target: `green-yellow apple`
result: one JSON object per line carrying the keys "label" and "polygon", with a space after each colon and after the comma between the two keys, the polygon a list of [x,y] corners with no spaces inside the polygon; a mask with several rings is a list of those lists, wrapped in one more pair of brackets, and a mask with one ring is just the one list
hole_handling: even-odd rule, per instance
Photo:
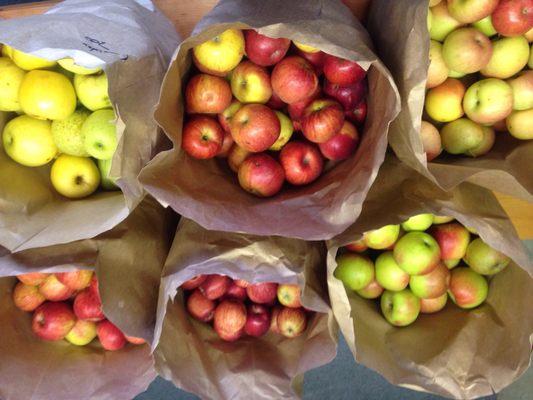
{"label": "green-yellow apple", "polygon": [[433,223],[434,218],[433,214],[426,213],[422,214],[416,215],[409,218],[400,225],[406,232],[413,231],[424,231],[430,227]]}
{"label": "green-yellow apple", "polygon": [[21,112],[21,107],[19,101],[19,89],[26,73],[25,71],[20,68],[8,57],[0,57],[0,111],[15,112]]}
{"label": "green-yellow apple", "polygon": [[51,131],[51,121],[37,119],[26,115],[22,115],[9,121],[4,128],[2,138],[4,149],[7,155],[20,164],[30,167],[36,167],[44,165],[50,162],[57,154],[57,148],[54,142]]}
{"label": "green-yellow apple", "polygon": [[399,291],[405,289],[409,283],[410,276],[402,269],[398,265],[394,259],[392,251],[382,253],[378,256],[375,262],[375,274],[376,280],[380,286],[389,291]]}
{"label": "green-yellow apple", "polygon": [[449,69],[461,73],[473,73],[479,71],[487,65],[491,57],[492,51],[492,45],[489,38],[479,31],[473,28],[461,28],[450,33],[446,38],[442,47],[442,57]]}
{"label": "green-yellow apple", "polygon": [[72,85],[68,78],[59,73],[43,70],[32,70],[26,74],[21,84],[19,92],[19,99],[21,107],[24,113],[38,118],[54,120],[59,119],[65,119],[75,111],[77,101],[76,94]]}
{"label": "green-yellow apple", "polygon": [[467,248],[470,241],[470,233],[464,226],[458,223],[449,223],[440,225],[433,226],[430,233],[438,243],[440,250],[442,260],[452,260],[461,259],[466,253]]}
{"label": "green-yellow apple", "polygon": [[76,74],[74,77],[74,85],[79,101],[89,110],[94,111],[106,108],[110,108],[112,106],[108,92],[108,79],[104,71],[93,75],[84,75]]}
{"label": "green-yellow apple", "polygon": [[12,49],[11,57],[17,66],[27,71],[31,70],[49,68],[55,66],[57,62],[52,61],[25,53],[16,49]]}
{"label": "green-yellow apple", "polygon": [[420,313],[426,314],[430,314],[435,313],[443,309],[446,305],[448,297],[448,293],[444,293],[442,296],[430,299],[420,299]]}
{"label": "green-yellow apple", "polygon": [[103,189],[108,190],[117,190],[120,188],[116,184],[116,179],[109,177],[112,164],[112,159],[107,160],[97,160],[98,167],[100,171],[101,179],[101,185]]}
{"label": "green-yellow apple", "polygon": [[428,162],[431,161],[441,154],[442,150],[442,146],[440,134],[436,127],[432,124],[426,121],[421,121],[420,137],[421,139],[424,151],[426,154],[426,158]]}
{"label": "green-yellow apple", "polygon": [[193,48],[193,55],[194,63],[200,71],[214,75],[220,76],[224,76],[238,65],[243,57],[245,52],[245,44],[244,37],[241,30],[237,29],[228,29],[209,40]]}
{"label": "green-yellow apple", "polygon": [[516,77],[508,81],[508,82],[512,89],[514,102],[513,107],[514,110],[525,110],[533,108],[533,71],[528,70],[522,72]]}
{"label": "green-yellow apple", "polygon": [[378,284],[376,280],[373,280],[373,281],[362,289],[356,291],[357,294],[362,297],[366,299],[375,299],[377,298],[383,293],[384,289]]}
{"label": "green-yellow apple", "polygon": [[58,157],[52,166],[50,175],[52,184],[57,191],[62,195],[68,198],[77,199],[89,196],[97,189],[100,183],[100,174],[98,169],[94,162],[89,158],[72,156],[64,154]]}
{"label": "green-yellow apple", "polygon": [[454,217],[446,216],[441,216],[435,215],[434,217],[433,224],[442,224],[450,222],[454,220]]}
{"label": "green-yellow apple", "polygon": [[505,37],[497,39],[492,42],[493,51],[489,62],[485,67],[481,69],[481,72],[484,76],[505,79],[510,78],[521,70],[527,65],[530,51],[528,41],[522,36],[517,36],[513,37]]}
{"label": "green-yellow apple", "polygon": [[426,111],[433,120],[439,122],[448,122],[453,121],[461,117],[464,113],[462,105],[462,101],[465,93],[465,87],[461,81],[453,78],[449,78],[440,85],[429,90],[426,95],[425,104]]}
{"label": "green-yellow apple", "polygon": [[424,275],[436,268],[440,260],[440,249],[438,244],[433,237],[426,233],[422,232],[409,232],[397,241],[393,251],[393,255],[396,262],[402,269],[410,275]]}
{"label": "green-yellow apple", "polygon": [[466,309],[475,308],[485,301],[488,294],[488,284],[485,278],[471,269],[466,267],[461,267],[451,270],[450,283],[448,293],[453,302],[460,307]]}
{"label": "green-yellow apple", "polygon": [[232,71],[231,80],[231,90],[236,99],[242,103],[259,103],[263,104],[267,103],[272,95],[272,88],[270,80],[270,75],[267,69],[248,60],[242,62]]}
{"label": "green-yellow apple", "polygon": [[84,142],[84,137],[82,133],[82,125],[91,113],[88,110],[81,108],[65,119],[52,121],[51,130],[54,141],[60,153],[83,157],[88,157],[89,155],[85,149]]}
{"label": "green-yellow apple", "polygon": [[81,66],[77,65],[72,58],[67,58],[59,60],[58,59],[58,64],[64,69],[75,74],[84,75],[89,75],[97,73],[101,71],[101,68],[88,68]]}
{"label": "green-yellow apple", "polygon": [[480,125],[466,118],[460,118],[444,126],[441,130],[441,138],[443,147],[449,154],[462,154],[467,152],[472,149],[474,149],[482,143],[484,136],[484,131]]}
{"label": "green-yellow apple", "polygon": [[506,268],[510,261],[510,258],[504,254],[494,249],[485,243],[481,238],[477,238],[470,243],[467,249],[464,261],[469,265],[471,269],[480,274],[485,275],[494,275]]}
{"label": "green-yellow apple", "polygon": [[473,157],[477,157],[482,156],[486,154],[491,150],[495,143],[495,131],[492,127],[488,126],[481,126],[483,133],[483,139],[479,145],[466,151],[464,154]]}
{"label": "green-yellow apple", "polygon": [[96,336],[96,323],[91,321],[81,320],[77,320],[74,326],[70,331],[65,337],[66,340],[72,344],[79,346],[84,346],[90,343]]}
{"label": "green-yellow apple", "polygon": [[528,110],[518,111],[514,111],[507,117],[506,122],[509,133],[513,136],[518,139],[525,140],[529,140],[533,139],[533,108]]}
{"label": "green-yellow apple", "polygon": [[381,298],[381,310],[386,320],[391,324],[395,326],[406,326],[414,322],[417,318],[420,312],[420,299],[413,294],[409,289],[405,289],[397,292],[389,291],[385,291]]}
{"label": "green-yellow apple", "polygon": [[447,292],[450,278],[450,270],[442,263],[438,263],[437,267],[427,274],[423,275],[410,276],[409,286],[411,290],[417,297],[425,299],[440,297]]}
{"label": "green-yellow apple", "polygon": [[506,118],[511,112],[513,108],[513,91],[510,85],[501,79],[489,78],[478,81],[470,86],[466,92],[463,101],[463,108],[466,114],[471,120],[480,124],[489,125]]}
{"label": "green-yellow apple", "polygon": [[450,69],[449,72],[448,77],[453,78],[461,78],[467,75],[466,73],[462,73],[455,71],[454,71]]}
{"label": "green-yellow apple", "polygon": [[493,36],[497,34],[497,32],[492,24],[492,20],[491,15],[489,15],[484,18],[473,23],[472,25],[477,29],[488,37],[489,37]]}
{"label": "green-yellow apple", "polygon": [[91,156],[97,159],[106,160],[113,158],[118,142],[116,130],[116,117],[114,111],[111,109],[103,109],[94,112],[87,118],[83,124],[81,131],[85,141],[85,149]]}
{"label": "green-yellow apple", "polygon": [[290,140],[292,136],[294,131],[294,127],[292,122],[290,118],[283,113],[279,111],[274,111],[278,118],[280,122],[280,134],[278,138],[274,144],[268,149],[272,151],[277,151],[281,150],[286,143]]}
{"label": "green-yellow apple", "polygon": [[472,23],[480,20],[490,15],[496,8],[498,6],[499,0],[447,0],[448,9],[451,16],[463,23]]}
{"label": "green-yellow apple", "polygon": [[456,267],[460,263],[461,259],[450,259],[448,260],[444,260],[443,262],[447,267],[448,269],[452,269]]}
{"label": "green-yellow apple", "polygon": [[444,82],[447,78],[449,73],[449,69],[444,60],[442,56],[442,45],[440,42],[433,40],[430,41],[429,55],[430,65],[429,63],[428,74],[426,84],[426,88],[432,88],[437,86]]}
{"label": "green-yellow apple", "polygon": [[374,265],[370,258],[360,254],[351,253],[347,253],[337,257],[337,266],[334,272],[334,276],[343,282],[345,286],[354,291],[360,290],[364,288],[374,280],[375,276]]}
{"label": "green-yellow apple", "polygon": [[442,1],[438,3],[438,4],[431,8],[432,16],[432,24],[430,32],[430,38],[441,42],[445,39],[448,34],[462,25],[462,23],[453,18],[449,13],[447,6],[446,1]]}
{"label": "green-yellow apple", "polygon": [[364,233],[363,239],[366,245],[370,248],[379,250],[386,249],[393,245],[399,237],[400,229],[400,225],[387,225],[377,229],[370,231]]}

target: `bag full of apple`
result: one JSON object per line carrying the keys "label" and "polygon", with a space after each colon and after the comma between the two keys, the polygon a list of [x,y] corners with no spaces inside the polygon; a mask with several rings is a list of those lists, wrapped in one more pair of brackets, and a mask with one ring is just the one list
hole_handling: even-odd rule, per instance
{"label": "bag full of apple", "polygon": [[[396,1],[378,0],[372,2],[369,20],[369,28],[385,62],[392,70],[397,81],[403,82],[400,91],[405,104],[391,129],[391,145],[401,159],[447,190],[464,181],[467,181],[533,201],[533,182],[530,174],[524,174],[524,166],[533,164],[533,53],[531,49],[533,38],[533,2],[529,0],[488,0],[472,1],[450,0],[404,0]],[[398,42],[406,44],[398,47]]]}
{"label": "bag full of apple", "polygon": [[310,243],[294,239],[254,236],[205,230],[192,221],[182,218],[163,272],[156,328],[156,343],[154,354],[158,372],[177,386],[202,398],[219,399],[244,398],[295,398],[302,388],[297,383],[298,376],[311,369],[327,363],[335,357],[337,340],[331,310],[328,306],[323,269],[325,249],[321,242]]}
{"label": "bag full of apple", "polygon": [[[145,195],[136,175],[152,156],[162,136],[151,118],[151,111],[156,101],[161,81],[172,50],[179,41],[172,26],[155,8],[130,0],[107,0],[98,2],[66,0],[42,15],[19,19],[0,21],[0,149],[0,181],[2,185],[0,201],[10,205],[0,212],[0,224],[5,228],[0,235],[0,244],[12,251],[45,246],[93,237],[112,228],[130,214]],[[158,28],[149,29],[149,22],[158,23]]]}
{"label": "bag full of apple", "polygon": [[[248,232],[254,234],[278,234],[291,237],[323,239],[356,218],[359,203],[365,195],[384,156],[388,123],[396,113],[396,89],[388,73],[371,51],[367,34],[350,12],[340,1],[332,0],[310,4],[303,1],[223,1],[197,25],[192,36],[179,47],[165,79],[155,117],[174,143],[174,148],[159,155],[140,175],[148,191],[165,204],[170,204],[178,213],[196,221],[206,228]],[[323,19],[315,19],[318,6],[327,9]],[[300,23],[288,23],[287,15],[294,15]]]}
{"label": "bag full of apple", "polygon": [[[340,236],[329,243],[328,283],[334,312],[344,333],[358,361],[378,371],[393,383],[456,398],[476,398],[497,392],[514,381],[528,368],[531,348],[530,339],[533,329],[533,318],[529,309],[533,298],[533,266],[511,223],[489,190],[466,183],[459,185],[451,195],[442,191],[421,175],[414,179],[408,167],[390,164],[383,171],[385,178],[378,177],[376,184],[395,177],[399,183],[370,193],[367,211],[369,217],[378,210],[385,210],[377,221],[365,217]],[[415,186],[419,195],[412,195]],[[434,381],[437,374],[442,380]]]}

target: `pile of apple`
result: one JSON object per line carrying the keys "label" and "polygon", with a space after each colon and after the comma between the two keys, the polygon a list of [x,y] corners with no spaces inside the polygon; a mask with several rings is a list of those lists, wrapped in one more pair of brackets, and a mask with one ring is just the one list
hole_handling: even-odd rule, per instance
{"label": "pile of apple", "polygon": [[109,177],[111,161],[117,147],[116,118],[108,94],[108,81],[105,73],[99,69],[89,69],[76,65],[72,59],[63,59],[56,62],[43,59],[3,45],[0,60],[0,111],[18,113],[5,126],[2,133],[2,142],[5,153],[16,162],[27,167],[40,167],[52,163],[50,175],[51,182],[56,191],[65,197],[76,199],[89,196],[101,185],[103,189],[111,190],[117,189],[114,180]]}
{"label": "pile of apple", "polygon": [[484,0],[474,1],[452,0],[429,0],[428,26],[431,40],[429,54],[430,62],[426,87],[425,110],[420,133],[428,161],[432,160],[444,150],[451,154],[461,154],[473,157],[481,156],[489,152],[493,146],[498,132],[508,131],[513,137],[523,140],[533,140],[533,55],[529,42],[533,41],[533,2],[529,0]]}
{"label": "pile of apple", "polygon": [[297,285],[279,284],[270,282],[253,284],[239,279],[234,280],[224,275],[199,275],[182,284],[181,288],[186,292],[186,307],[190,315],[197,320],[206,323],[212,322],[214,330],[223,341],[235,341],[246,335],[254,337],[261,337],[269,331],[290,338],[294,338],[302,334],[307,326],[308,313],[302,306],[300,302],[300,290]]}
{"label": "pile of apple", "polygon": [[20,309],[27,312],[33,312],[32,329],[35,335],[43,341],[57,341],[65,339],[72,344],[79,346],[84,346],[90,344],[97,336],[104,350],[116,351],[123,348],[128,342],[137,345],[145,343],[144,339],[126,336],[113,324],[105,318],[98,289],[98,281],[92,271],[86,270],[52,274],[42,273],[30,273],[17,276],[19,281],[14,288],[13,295],[14,304]]}
{"label": "pile of apple", "polygon": [[183,128],[182,147],[187,154],[197,159],[226,158],[230,168],[238,174],[238,181],[244,190],[261,197],[273,196],[281,190],[285,181],[296,186],[306,185],[316,180],[323,172],[325,160],[342,161],[356,152],[360,139],[359,131],[366,118],[366,73],[357,63],[329,55],[311,46],[291,41],[285,38],[270,38],[252,30],[230,29],[193,49],[193,60],[197,69],[185,87],[185,102],[186,120]]}
{"label": "pile of apple", "polygon": [[405,326],[414,322],[420,313],[434,313],[443,309],[449,297],[459,308],[472,309],[483,303],[487,297],[489,288],[487,279],[501,271],[509,264],[510,260],[507,256],[490,247],[479,238],[471,238],[475,231],[456,222],[451,217],[435,216],[431,214],[421,214],[411,217],[400,225],[388,225],[376,230],[366,232],[362,239],[346,246],[346,252],[337,257],[337,267],[333,275],[342,281],[346,287],[354,291],[360,296],[367,299],[375,299],[381,297],[381,309],[384,316],[389,323],[396,326]]}

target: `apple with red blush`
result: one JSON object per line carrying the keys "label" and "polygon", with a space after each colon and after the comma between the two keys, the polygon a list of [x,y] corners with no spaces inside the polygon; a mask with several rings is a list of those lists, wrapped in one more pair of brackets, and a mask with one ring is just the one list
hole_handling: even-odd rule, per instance
{"label": "apple with red blush", "polygon": [[127,343],[126,337],[124,335],[121,330],[108,320],[104,320],[97,324],[97,335],[103,348],[109,351],[116,351],[122,349]]}
{"label": "apple with red blush", "polygon": [[75,314],[78,319],[96,322],[104,319],[105,317],[102,309],[102,305],[101,300],[99,294],[89,288],[79,293],[74,300],[73,305],[73,309]]}
{"label": "apple with red blush", "polygon": [[187,113],[192,114],[217,114],[221,113],[229,106],[232,101],[232,94],[230,84],[223,78],[206,74],[199,74],[192,77],[187,84],[185,91],[185,104]]}
{"label": "apple with red blush", "polygon": [[250,154],[241,164],[238,171],[238,177],[239,183],[244,190],[259,197],[271,197],[278,193],[281,189],[285,180],[285,174],[284,169],[279,162],[269,155],[264,153],[258,154]]}
{"label": "apple with red blush", "polygon": [[302,116],[302,131],[305,137],[310,141],[316,143],[323,143],[327,141],[340,131],[344,123],[344,111],[341,105],[336,101],[328,99],[317,99],[312,102],[306,107]]}
{"label": "apple with red blush", "polygon": [[234,280],[230,285],[225,295],[225,298],[230,299],[232,299],[240,301],[245,301],[247,297],[246,290],[246,289],[238,285],[237,285]]}
{"label": "apple with red blush", "polygon": [[206,279],[199,287],[200,292],[209,300],[215,300],[225,295],[232,281],[228,276],[222,275],[212,274],[214,275],[208,275]]}
{"label": "apple with red blush", "polygon": [[280,121],[274,112],[266,106],[261,104],[247,104],[238,110],[231,120],[230,127],[231,134],[236,144],[248,151],[256,153],[265,151],[271,147],[279,137],[281,129]]}
{"label": "apple with red blush", "polygon": [[259,304],[272,304],[276,300],[277,296],[277,292],[278,284],[271,282],[264,282],[250,285],[246,289],[248,297],[252,302]]}
{"label": "apple with red blush", "polygon": [[247,317],[247,313],[246,308],[243,303],[233,300],[223,300],[215,309],[213,326],[215,331],[219,336],[222,339],[226,341],[234,341],[239,339],[243,335]]}
{"label": "apple with red blush", "polygon": [[216,307],[215,301],[211,300],[204,296],[200,290],[196,289],[191,294],[187,299],[186,306],[189,313],[192,317],[200,321],[204,322],[208,322],[212,320],[214,316],[214,311]]}
{"label": "apple with red blush", "polygon": [[229,152],[227,159],[228,164],[230,168],[233,172],[238,173],[241,164],[245,161],[247,157],[254,153],[252,153],[244,149],[236,144],[233,145]]}
{"label": "apple with red blush", "polygon": [[247,317],[244,329],[244,332],[248,335],[254,337],[260,337],[267,333],[270,328],[271,322],[271,314],[269,309],[263,305],[255,304],[250,304],[247,309]]}
{"label": "apple with red blush", "polygon": [[328,159],[334,161],[339,161],[347,159],[355,153],[358,147],[360,140],[359,134],[356,127],[350,121],[345,121],[340,131],[327,141],[323,143],[319,143],[319,148],[323,156]]}
{"label": "apple with red blush", "polygon": [[297,56],[289,56],[280,61],[273,69],[271,77],[271,81],[273,90],[283,102],[289,104],[304,100],[309,97],[315,92],[316,88],[319,84],[318,77],[313,67],[308,61],[301,57]]}
{"label": "apple with red blush", "polygon": [[346,111],[345,114],[346,119],[359,126],[363,125],[366,120],[368,108],[367,102],[364,98],[354,109]]}
{"label": "apple with red blush", "polygon": [[363,100],[366,95],[366,80],[361,80],[351,85],[344,86],[325,80],[323,88],[325,94],[330,97],[338,101],[343,107],[345,111],[349,111],[355,109],[358,104]]}
{"label": "apple with red blush", "polygon": [[260,66],[272,66],[276,64],[284,58],[290,46],[291,42],[289,39],[283,38],[273,38],[263,35],[252,29],[244,30],[245,46],[246,55],[249,59]]}
{"label": "apple with red blush", "polygon": [[280,156],[280,161],[284,171],[287,181],[292,184],[297,186],[309,184],[318,178],[322,173],[324,162],[319,150],[314,144],[302,141],[292,141],[285,145],[281,151]]}
{"label": "apple with red blush", "polygon": [[213,118],[203,115],[195,115],[183,126],[182,143],[183,150],[193,158],[202,159],[209,159],[214,157],[221,151],[225,133],[219,123]]}
{"label": "apple with red blush", "polygon": [[364,79],[366,72],[358,63],[331,55],[326,55],[323,68],[324,74],[327,80],[332,83],[344,86],[352,85]]}
{"label": "apple with red blush", "polygon": [[45,302],[34,311],[32,322],[32,329],[36,336],[45,341],[56,341],[64,339],[76,323],[76,318],[70,305],[64,302]]}
{"label": "apple with red blush", "polygon": [[207,275],[198,275],[184,282],[180,287],[184,290],[191,290],[195,289],[201,285],[207,278]]}

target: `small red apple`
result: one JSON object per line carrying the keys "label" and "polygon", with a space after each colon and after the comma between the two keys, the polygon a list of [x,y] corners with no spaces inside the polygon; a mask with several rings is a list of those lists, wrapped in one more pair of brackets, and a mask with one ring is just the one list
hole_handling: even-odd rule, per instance
{"label": "small red apple", "polygon": [[275,143],[279,136],[281,128],[280,122],[274,111],[262,104],[245,104],[233,117],[230,124],[230,130],[234,140],[239,146],[248,151],[253,152],[261,152],[267,150]]}
{"label": "small red apple", "polygon": [[221,339],[228,341],[235,341],[241,337],[247,320],[247,314],[245,306],[240,302],[233,300],[223,300],[216,308],[214,316],[214,329]]}
{"label": "small red apple", "polygon": [[294,103],[310,97],[318,85],[318,78],[312,65],[302,57],[294,56],[289,56],[278,63],[274,68],[271,78],[273,90],[279,97],[282,101],[288,104]]}
{"label": "small red apple", "polygon": [[492,23],[496,31],[502,35],[507,36],[516,36],[523,35],[531,29],[533,28],[533,1],[529,0],[501,0],[492,14]]}
{"label": "small red apple", "polygon": [[269,197],[278,193],[282,188],[285,178],[285,173],[281,165],[272,157],[264,153],[259,154],[253,154],[247,157],[242,163],[239,168],[238,175],[239,182],[242,188],[248,192],[260,197]]}
{"label": "small red apple", "polygon": [[345,117],[353,123],[358,124],[356,125],[361,125],[365,122],[367,114],[367,100],[363,100],[353,109],[345,112]]}
{"label": "small red apple", "polygon": [[366,71],[355,62],[330,55],[327,55],[324,62],[324,74],[328,81],[335,84],[345,86],[357,83],[366,76]]}
{"label": "small red apple", "polygon": [[320,100],[315,100],[305,108],[302,119],[302,131],[305,137],[312,142],[317,143],[322,143],[328,140],[341,130],[344,123],[344,112],[341,105],[337,101],[326,99],[318,99]]}
{"label": "small red apple", "polygon": [[83,290],[89,286],[91,282],[93,274],[93,271],[89,270],[77,270],[75,271],[60,273],[55,274],[58,280],[65,285],[71,289],[75,291]]}
{"label": "small red apple", "polygon": [[104,320],[97,324],[97,335],[103,348],[109,351],[114,351],[122,349],[127,343],[127,341],[122,331],[108,320]]}
{"label": "small red apple", "polygon": [[212,275],[208,275],[206,279],[199,287],[200,292],[209,300],[215,300],[223,296],[227,291],[231,283],[231,279],[227,276],[223,275],[218,275],[214,274]]}
{"label": "small red apple", "polygon": [[302,308],[291,308],[283,307],[279,312],[277,316],[277,324],[281,334],[286,337],[290,338],[294,338],[300,335],[305,331],[307,323],[307,318],[305,312]]}
{"label": "small red apple", "polygon": [[195,115],[183,126],[182,143],[182,147],[187,154],[198,159],[207,159],[215,157],[221,151],[224,138],[224,131],[218,122],[214,119],[210,117],[201,115]]}
{"label": "small red apple", "polygon": [[234,282],[232,282],[226,293],[224,297],[228,299],[232,299],[240,301],[245,301],[247,297],[246,290],[245,288],[239,286]]}
{"label": "small red apple", "polygon": [[271,282],[265,282],[263,283],[253,284],[246,288],[247,294],[250,300],[255,303],[260,304],[270,304],[276,299],[277,295],[277,290],[278,284]]}
{"label": "small red apple", "polygon": [[40,293],[37,286],[32,286],[19,282],[15,287],[13,293],[13,298],[15,306],[21,310],[29,312],[33,311],[42,304],[46,301],[45,297]]}
{"label": "small red apple", "polygon": [[32,325],[32,330],[40,339],[48,341],[55,341],[64,339],[76,323],[76,318],[69,304],[62,302],[46,302],[37,308],[33,316]]}
{"label": "small red apple", "polygon": [[182,290],[191,290],[195,289],[201,285],[207,278],[207,275],[198,275],[188,280],[181,285]]}
{"label": "small red apple", "polygon": [[246,150],[236,144],[234,144],[230,150],[227,159],[230,169],[236,173],[238,173],[239,169],[241,165],[246,159],[249,155],[254,154]]}
{"label": "small red apple", "polygon": [[215,301],[209,299],[202,294],[200,290],[196,289],[192,293],[188,298],[186,303],[187,309],[191,316],[196,319],[203,322],[208,322],[212,320],[214,315],[214,311],[216,307]]}
{"label": "small red apple", "polygon": [[248,58],[255,63],[261,66],[271,66],[281,61],[288,51],[291,41],[285,38],[271,38],[261,34],[254,30],[244,30],[245,44],[245,50]]}
{"label": "small red apple", "polygon": [[345,160],[351,156],[356,152],[360,140],[358,132],[355,126],[351,122],[345,121],[343,126],[340,131],[327,141],[319,144],[320,151],[324,157],[330,160],[337,161]]}
{"label": "small red apple", "polygon": [[84,290],[78,294],[74,300],[73,306],[74,312],[77,317],[82,320],[86,320],[95,322],[103,320],[105,317],[102,309],[102,305],[101,300],[99,295],[89,288]]}
{"label": "small red apple", "polygon": [[232,92],[229,84],[225,79],[211,75],[205,74],[199,74],[192,77],[188,83],[185,92],[185,101],[187,114],[215,114],[222,113],[230,104],[232,100]]}
{"label": "small red apple", "polygon": [[237,111],[241,108],[242,108],[242,103],[241,103],[237,100],[233,100],[232,102],[222,113],[218,114],[218,119],[220,124],[224,130],[226,132],[230,132],[230,126],[231,120]]}
{"label": "small red apple", "polygon": [[256,304],[248,305],[247,314],[247,318],[246,323],[244,328],[244,332],[248,335],[254,337],[260,337],[267,333],[270,327],[271,323],[271,317],[269,309],[265,306]]}
{"label": "small red apple", "polygon": [[27,285],[33,286],[37,286],[41,284],[50,274],[44,273],[29,273],[25,274],[22,274],[17,276],[18,280]]}
{"label": "small red apple", "polygon": [[283,306],[291,308],[298,308],[302,307],[300,298],[301,296],[301,291],[299,286],[297,285],[283,284],[279,284],[277,291],[277,296],[278,300]]}
{"label": "small red apple", "polygon": [[344,86],[332,83],[325,79],[324,84],[324,93],[328,96],[338,101],[343,107],[345,111],[353,110],[358,104],[362,101],[366,94],[366,84],[365,80],[362,80],[350,85]]}
{"label": "small red apple", "polygon": [[63,301],[68,299],[74,294],[74,290],[71,289],[59,281],[54,274],[50,274],[39,286],[39,291],[47,300],[52,301]]}
{"label": "small red apple", "polygon": [[321,174],[323,169],[323,159],[319,151],[316,146],[310,143],[301,141],[292,141],[285,145],[281,151],[280,156],[280,161],[286,176],[287,181],[294,185],[305,185],[310,183],[317,179]]}

